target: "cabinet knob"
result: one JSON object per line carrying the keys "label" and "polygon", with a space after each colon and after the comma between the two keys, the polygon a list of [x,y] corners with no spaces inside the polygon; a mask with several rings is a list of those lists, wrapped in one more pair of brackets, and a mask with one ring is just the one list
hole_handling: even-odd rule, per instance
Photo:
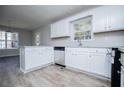
{"label": "cabinet knob", "polygon": [[118,71],[116,72],[119,74],[122,72]]}
{"label": "cabinet knob", "polygon": [[107,26],[103,27],[106,29],[107,29]]}
{"label": "cabinet knob", "polygon": [[121,58],[119,58],[119,61],[121,61]]}
{"label": "cabinet knob", "polygon": [[112,26],[107,27],[110,29],[111,27]]}

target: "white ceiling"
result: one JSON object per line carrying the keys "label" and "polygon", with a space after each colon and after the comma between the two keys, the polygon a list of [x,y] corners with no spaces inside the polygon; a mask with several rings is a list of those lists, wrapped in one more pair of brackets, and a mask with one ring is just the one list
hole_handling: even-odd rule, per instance
{"label": "white ceiling", "polygon": [[19,6],[15,5],[17,6],[8,5],[10,6],[4,5],[6,6],[0,6],[0,25],[10,26],[12,27],[19,28],[23,29],[32,30],[41,26],[47,23],[63,18],[74,14],[91,8],[97,7],[98,6],[88,5],[31,5],[23,6],[25,5]]}

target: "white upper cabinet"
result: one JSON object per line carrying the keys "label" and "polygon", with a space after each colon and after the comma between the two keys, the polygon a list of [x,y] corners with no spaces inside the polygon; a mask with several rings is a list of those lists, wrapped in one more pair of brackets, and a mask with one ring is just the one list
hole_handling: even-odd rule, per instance
{"label": "white upper cabinet", "polygon": [[69,31],[70,31],[69,28],[69,23],[68,19],[64,19],[64,20],[59,21],[52,24],[51,25],[51,38],[65,37],[70,36]]}
{"label": "white upper cabinet", "polygon": [[57,37],[57,23],[53,23],[55,24],[51,24],[51,38],[56,37]]}
{"label": "white upper cabinet", "polygon": [[124,29],[124,20],[123,15],[124,17],[124,11],[123,13],[124,9],[124,6],[101,6],[103,7],[99,7],[93,10],[93,32],[97,33],[98,32],[103,32],[116,30],[120,30]]}
{"label": "white upper cabinet", "polygon": [[[106,32],[116,30],[123,30],[124,28],[124,11],[123,13],[124,9],[124,6],[120,5],[121,6],[113,5],[106,6],[108,5],[104,6],[101,6],[94,9],[93,9],[83,12],[80,13],[70,17],[63,20],[61,20],[52,24],[51,25],[51,38],[63,37],[72,36],[70,37],[74,38],[74,34],[75,35],[72,29],[73,27],[72,28],[73,23],[78,22],[75,24],[77,24],[81,21],[79,20],[85,19],[90,16],[92,17],[90,22],[92,23],[90,27],[91,27],[91,32],[97,33],[100,32]],[[81,28],[86,26],[82,25],[84,26],[81,26]],[[84,31],[88,29],[83,29]]]}
{"label": "white upper cabinet", "polygon": [[109,29],[112,30],[120,30],[124,29],[124,6],[122,5],[120,6],[109,6],[110,10],[110,16],[111,14],[110,19]]}
{"label": "white upper cabinet", "polygon": [[93,22],[92,26],[93,24],[92,28],[93,32],[102,32],[107,30],[107,26],[108,22],[107,21],[108,17],[107,13],[108,15],[107,7],[100,7],[95,9],[94,8],[93,15]]}

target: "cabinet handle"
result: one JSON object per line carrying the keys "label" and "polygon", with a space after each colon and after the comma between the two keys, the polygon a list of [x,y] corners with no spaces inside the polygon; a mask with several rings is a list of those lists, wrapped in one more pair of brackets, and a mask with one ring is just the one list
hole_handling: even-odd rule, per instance
{"label": "cabinet handle", "polygon": [[104,28],[107,29],[106,25]]}
{"label": "cabinet handle", "polygon": [[109,26],[109,30],[111,27],[112,26]]}
{"label": "cabinet handle", "polygon": [[119,58],[119,61],[121,61],[121,58]]}
{"label": "cabinet handle", "polygon": [[118,71],[116,72],[119,74],[122,72]]}

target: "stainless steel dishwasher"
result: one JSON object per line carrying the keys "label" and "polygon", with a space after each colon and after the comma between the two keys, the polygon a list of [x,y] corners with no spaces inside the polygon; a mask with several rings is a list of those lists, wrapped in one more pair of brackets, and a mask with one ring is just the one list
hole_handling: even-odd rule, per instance
{"label": "stainless steel dishwasher", "polygon": [[55,64],[60,66],[65,67],[65,47],[54,47],[54,58]]}

